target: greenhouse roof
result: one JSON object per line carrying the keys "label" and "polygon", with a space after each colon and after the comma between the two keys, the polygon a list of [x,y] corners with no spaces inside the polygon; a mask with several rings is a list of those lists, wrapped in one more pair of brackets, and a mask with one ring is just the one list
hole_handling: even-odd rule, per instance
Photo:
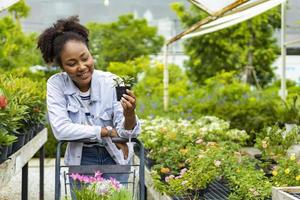
{"label": "greenhouse roof", "polygon": [[202,35],[223,29],[247,20],[265,12],[270,9],[286,1],[287,0],[189,0],[194,4],[208,13],[209,15],[207,18],[203,19],[181,33],[170,39],[167,44],[172,43],[182,38],[189,38]]}
{"label": "greenhouse roof", "polygon": [[20,0],[1,0],[0,3],[0,11],[1,11],[18,2]]}

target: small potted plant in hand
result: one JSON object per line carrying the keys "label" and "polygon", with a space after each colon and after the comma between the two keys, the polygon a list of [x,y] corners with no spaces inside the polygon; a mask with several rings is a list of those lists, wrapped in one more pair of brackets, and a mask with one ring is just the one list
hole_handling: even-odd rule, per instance
{"label": "small potted plant in hand", "polygon": [[123,95],[123,94],[127,94],[126,90],[128,89],[130,90],[133,85],[135,80],[134,79],[133,77],[128,76],[124,76],[122,77],[117,77],[113,79],[115,81],[115,85],[117,96],[117,101],[120,101]]}

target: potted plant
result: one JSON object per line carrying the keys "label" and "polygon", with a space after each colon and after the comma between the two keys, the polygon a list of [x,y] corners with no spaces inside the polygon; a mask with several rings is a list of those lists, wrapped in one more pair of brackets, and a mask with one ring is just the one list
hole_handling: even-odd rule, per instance
{"label": "potted plant", "polygon": [[15,140],[16,142],[17,137],[12,135],[9,135],[5,129],[1,128],[0,129],[0,163],[1,163],[6,160],[8,152],[9,145],[11,145]]}
{"label": "potted plant", "polygon": [[123,95],[123,94],[127,94],[126,89],[130,90],[133,85],[135,80],[134,79],[133,77],[128,76],[125,76],[121,77],[117,77],[113,79],[115,81],[115,85],[117,96],[117,101],[120,101]]}
{"label": "potted plant", "polygon": [[132,199],[132,197],[131,193],[127,190],[115,179],[111,177],[108,179],[104,179],[99,171],[97,171],[94,176],[87,176],[76,173],[71,174],[69,178],[72,178],[76,184],[73,185],[79,185],[79,188],[74,190],[76,197],[77,200],[92,200],[96,199],[103,200],[128,200]]}

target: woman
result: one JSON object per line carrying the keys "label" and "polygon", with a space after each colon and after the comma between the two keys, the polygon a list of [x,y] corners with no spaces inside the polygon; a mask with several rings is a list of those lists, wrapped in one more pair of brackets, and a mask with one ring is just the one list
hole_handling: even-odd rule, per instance
{"label": "woman", "polygon": [[47,82],[47,104],[49,119],[53,132],[57,140],[76,140],[86,138],[99,141],[98,142],[82,143],[69,143],[65,155],[65,165],[92,165],[115,164],[128,164],[133,154],[133,149],[131,145],[125,143],[113,144],[111,138],[114,137],[136,137],[140,132],[140,122],[135,114],[136,98],[132,91],[127,91],[128,95],[123,95],[122,101],[117,101],[113,78],[117,77],[111,73],[94,70],[94,62],[89,50],[88,30],[79,23],[78,17],[70,17],[70,18],[58,20],[54,25],[44,31],[40,36],[38,42],[38,46],[46,63],[50,63],[59,65],[63,72],[53,75]]}

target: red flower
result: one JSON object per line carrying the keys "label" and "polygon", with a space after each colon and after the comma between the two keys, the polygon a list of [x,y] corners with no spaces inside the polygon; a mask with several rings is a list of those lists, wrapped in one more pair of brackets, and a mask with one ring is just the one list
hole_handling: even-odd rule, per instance
{"label": "red flower", "polygon": [[0,109],[5,109],[7,105],[8,101],[7,103],[7,99],[4,95],[0,95]]}

